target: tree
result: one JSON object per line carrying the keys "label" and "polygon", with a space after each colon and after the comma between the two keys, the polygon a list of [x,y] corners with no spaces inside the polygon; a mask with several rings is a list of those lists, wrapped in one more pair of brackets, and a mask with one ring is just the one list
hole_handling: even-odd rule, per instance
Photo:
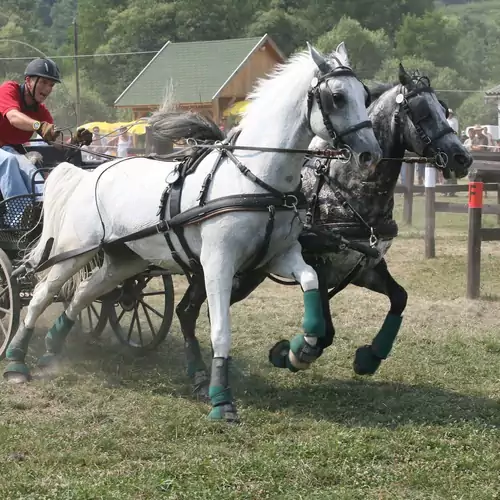
{"label": "tree", "polygon": [[411,56],[419,57],[434,62],[436,66],[456,68],[457,66],[455,48],[462,34],[460,28],[460,23],[458,18],[454,16],[446,16],[440,11],[432,11],[426,13],[420,17],[413,15],[408,15],[404,17],[400,27],[395,34],[396,54],[398,57]]}
{"label": "tree", "polygon": [[319,38],[317,42],[317,47],[325,53],[329,53],[333,51],[340,42],[344,41],[353,67],[361,78],[372,78],[386,58],[390,57],[392,50],[389,38],[385,32],[381,29],[373,31],[363,28],[359,22],[353,19],[343,17],[333,29]]}
{"label": "tree", "polygon": [[[498,115],[496,101],[492,99],[486,100],[483,92],[479,92],[472,94],[466,98],[457,110],[457,116],[462,130],[469,126],[476,124],[481,124],[483,125],[492,124],[496,125],[498,121]],[[491,88],[494,85],[490,85]]]}
{"label": "tree", "polygon": [[371,0],[335,0],[336,16],[343,15],[348,16],[359,21],[365,27],[372,30],[383,29],[392,37],[398,27],[401,23],[405,15],[421,16],[426,12],[434,10],[434,0],[412,0],[411,2],[407,0],[379,0],[375,3]]}
{"label": "tree", "polygon": [[76,99],[74,74],[64,80],[64,84],[56,86],[47,103],[56,124],[61,128],[73,128],[89,121],[108,121],[114,119],[114,112],[113,108],[107,107],[100,96],[99,93],[91,89],[89,85],[83,79],[80,83],[80,123],[76,123]]}
{"label": "tree", "polygon": [[430,79],[431,86],[435,89],[436,93],[441,100],[445,101],[448,106],[454,109],[460,105],[464,99],[464,94],[460,92],[451,92],[455,89],[470,89],[471,85],[466,79],[460,76],[456,70],[449,68],[442,68],[438,67],[431,61],[413,57],[404,57],[403,59],[393,58],[384,62],[380,70],[376,75],[376,80],[386,82],[397,82],[398,68],[401,61],[406,70],[411,74],[416,72]]}
{"label": "tree", "polygon": [[307,34],[310,30],[310,26],[308,22],[299,15],[276,8],[271,9],[273,10],[257,12],[252,23],[246,28],[246,36],[261,36],[265,33],[269,34],[277,44],[280,49],[288,56],[297,49],[304,46],[305,42],[308,38]]}

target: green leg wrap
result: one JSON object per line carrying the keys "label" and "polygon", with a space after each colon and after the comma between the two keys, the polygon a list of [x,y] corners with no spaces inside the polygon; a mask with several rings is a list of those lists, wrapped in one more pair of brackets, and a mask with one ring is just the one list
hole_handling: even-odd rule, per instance
{"label": "green leg wrap", "polygon": [[207,417],[211,420],[233,422],[237,422],[238,418],[235,406],[232,399],[232,392],[229,386],[229,359],[221,358],[213,358],[212,367],[211,381],[209,389],[209,395],[212,406],[212,409]]}
{"label": "green leg wrap", "polygon": [[185,352],[187,363],[187,373],[190,378],[194,377],[195,373],[202,371],[206,372],[207,369],[202,357],[198,341],[197,338],[189,341],[185,342]]}
{"label": "green leg wrap", "polygon": [[386,359],[391,351],[393,346],[394,341],[399,331],[402,321],[402,316],[398,316],[388,313],[380,330],[372,342],[372,350],[377,357],[381,359]]}
{"label": "green leg wrap", "polygon": [[401,316],[393,315],[389,313],[386,318],[380,330],[374,339],[371,345],[366,345],[358,348],[356,352],[353,367],[355,372],[359,375],[372,375],[376,372],[380,365],[382,360],[386,359],[390,352],[400,327],[402,320]]}
{"label": "green leg wrap", "polygon": [[55,322],[45,337],[46,353],[39,358],[37,363],[39,367],[44,368],[49,367],[57,356],[62,350],[64,342],[74,323],[75,322],[68,318],[64,311],[58,319]]}
{"label": "green leg wrap", "polygon": [[25,357],[28,350],[29,343],[35,330],[31,328],[30,329],[26,328],[24,324],[21,324],[18,329],[6,352],[6,357],[9,362],[6,367],[3,373],[4,377],[8,379],[12,376],[21,376],[24,382],[30,379],[30,371],[28,367],[25,363]]}
{"label": "green leg wrap", "polygon": [[22,324],[21,324],[7,349],[6,354],[7,360],[12,361],[24,363],[25,357],[28,350],[29,343],[31,339],[34,332],[34,328],[27,328]]}
{"label": "green leg wrap", "polygon": [[325,336],[325,322],[324,320],[321,302],[320,292],[317,288],[316,290],[309,290],[304,293],[304,309],[303,328],[305,336],[312,336],[321,338]]}
{"label": "green leg wrap", "polygon": [[[296,335],[292,340],[290,344],[290,350],[293,354],[296,360],[301,364],[306,364],[308,365],[315,361],[320,356],[322,349],[319,345],[313,346],[307,343],[303,335]],[[303,369],[296,365],[295,368]]]}
{"label": "green leg wrap", "polygon": [[56,321],[49,331],[46,336],[45,341],[47,353],[54,354],[59,354],[61,351],[65,340],[70,331],[74,324],[74,321],[68,318],[64,311]]}

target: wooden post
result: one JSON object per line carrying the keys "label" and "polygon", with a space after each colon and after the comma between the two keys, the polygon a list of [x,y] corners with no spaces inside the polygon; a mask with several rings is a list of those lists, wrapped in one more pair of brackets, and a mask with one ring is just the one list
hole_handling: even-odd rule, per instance
{"label": "wooden post", "polygon": [[151,127],[147,126],[146,128],[145,147],[145,154],[148,155],[152,154],[154,150],[153,140],[152,135],[152,131]]}
{"label": "wooden post", "polygon": [[[469,184],[469,199],[468,249],[467,278],[467,298],[472,299],[477,299],[480,294],[480,273],[481,251],[481,232],[482,220],[483,198],[483,190],[484,186],[483,182],[472,180]],[[474,176],[474,179],[478,178]]]}
{"label": "wooden post", "polygon": [[411,225],[412,223],[413,196],[414,174],[415,169],[414,164],[404,162],[402,165],[402,169],[404,169],[404,181],[405,190],[404,195],[403,216],[403,220],[404,224]]}
{"label": "wooden post", "polygon": [[436,217],[435,206],[436,169],[433,166],[426,164],[425,169],[425,258],[435,258],[435,218]]}

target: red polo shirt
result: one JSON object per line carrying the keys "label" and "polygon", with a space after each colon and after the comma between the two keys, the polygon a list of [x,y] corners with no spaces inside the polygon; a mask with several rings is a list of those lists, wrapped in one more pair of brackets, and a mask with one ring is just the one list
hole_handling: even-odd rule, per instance
{"label": "red polo shirt", "polygon": [[5,81],[0,87],[0,147],[7,144],[14,145],[19,145],[29,141],[34,131],[24,131],[12,126],[6,116],[7,112],[13,109],[18,110],[37,121],[53,123],[53,119],[50,113],[44,104],[38,104],[38,109],[34,110],[24,108],[20,88],[20,84],[14,81]]}

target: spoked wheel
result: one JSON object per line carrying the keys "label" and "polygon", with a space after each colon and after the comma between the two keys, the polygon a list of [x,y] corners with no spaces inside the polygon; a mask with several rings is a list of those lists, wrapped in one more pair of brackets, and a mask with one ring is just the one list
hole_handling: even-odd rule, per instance
{"label": "spoked wheel", "polygon": [[149,270],[126,280],[118,289],[119,299],[112,302],[104,301],[109,308],[107,312],[109,323],[120,342],[129,347],[138,354],[142,354],[157,348],[165,338],[169,331],[172,322],[174,306],[174,293],[172,277],[159,271]]}
{"label": "spoked wheel", "polygon": [[[87,335],[95,339],[100,337],[108,321],[108,309],[101,300],[97,300],[81,311],[82,312],[76,317],[75,326],[82,335]],[[82,279],[89,277],[96,268],[102,264],[102,256],[98,255],[91,263],[87,264],[81,272],[82,274]],[[69,300],[67,299],[63,301],[65,310],[69,305]]]}
{"label": "spoked wheel", "polygon": [[12,264],[9,258],[4,251],[0,249],[0,359],[4,359],[7,348],[19,325],[21,306],[19,292],[19,286],[16,278],[11,278],[12,270]]}
{"label": "spoked wheel", "polygon": [[[75,326],[82,335],[87,335],[95,339],[100,337],[107,323],[108,319],[107,309],[101,301],[94,301],[91,305],[84,309],[77,317],[75,322]],[[68,303],[63,304],[66,310]]]}

